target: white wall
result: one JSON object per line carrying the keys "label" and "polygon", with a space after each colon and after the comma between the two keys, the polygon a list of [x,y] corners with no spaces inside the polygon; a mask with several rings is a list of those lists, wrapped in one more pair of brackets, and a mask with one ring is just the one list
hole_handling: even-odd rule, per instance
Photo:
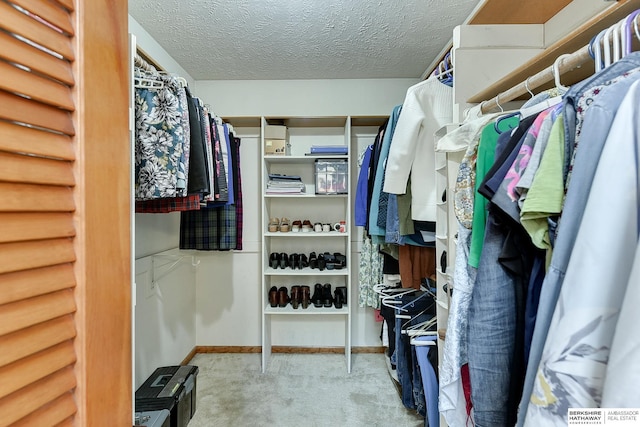
{"label": "white wall", "polygon": [[418,82],[418,79],[363,79],[359,80],[338,79],[334,80],[270,80],[248,81],[196,81],[196,92],[220,116],[304,116],[389,115],[394,106],[403,102],[406,91],[410,86]]}
{"label": "white wall", "polygon": [[178,365],[196,345],[195,314],[195,273],[196,267],[192,266],[191,256],[175,251],[168,251],[156,256],[137,259],[135,265],[136,289],[135,334],[135,388],[138,388],[155,369],[161,366]]}

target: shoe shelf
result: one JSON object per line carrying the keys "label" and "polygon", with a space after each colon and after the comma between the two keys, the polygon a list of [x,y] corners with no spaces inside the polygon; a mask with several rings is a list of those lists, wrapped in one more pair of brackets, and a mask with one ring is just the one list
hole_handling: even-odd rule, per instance
{"label": "shoe shelf", "polygon": [[339,309],[333,307],[316,307],[311,305],[306,309],[299,307],[298,309],[294,309],[290,304],[285,307],[272,307],[267,304],[264,309],[264,314],[273,315],[349,315],[349,309],[347,305],[343,305],[343,307]]}
{"label": "shoe shelf", "polygon": [[[334,290],[339,286],[346,289],[346,301],[351,302],[351,238],[350,229],[352,196],[347,193],[316,194],[317,184],[335,191],[349,189],[349,166],[352,155],[309,155],[312,146],[350,146],[352,137],[349,116],[337,117],[262,117],[261,124],[262,161],[261,165],[262,187],[262,277],[261,281],[262,309],[262,371],[266,372],[271,351],[272,341],[294,347],[300,346],[286,331],[297,329],[302,320],[295,315],[305,316],[303,321],[327,332],[327,346],[334,347],[333,340],[337,340],[339,346],[343,332],[347,371],[351,372],[351,307],[345,302],[339,310],[335,305],[318,307],[311,304],[305,309],[300,306],[295,310],[290,302],[284,306],[273,307],[269,301],[269,291],[273,286],[291,288],[306,281],[314,293],[312,284],[316,282],[330,282]],[[271,268],[270,257],[272,253],[301,254],[309,255],[313,252],[334,254],[339,253],[346,257],[346,265],[342,269],[295,268]],[[268,125],[286,125],[286,155],[266,155],[264,135]],[[286,186],[281,193],[267,194],[267,184],[273,175],[298,176],[304,185],[304,193],[288,194]],[[346,232],[290,231],[294,221],[328,224],[335,224],[343,220],[347,222]],[[329,171],[316,164],[316,160],[335,160],[341,167],[346,161],[346,170],[338,168]],[[289,222],[289,231],[269,231],[273,218]],[[283,315],[285,320],[271,322],[272,317]],[[344,329],[337,324],[343,322]]]}
{"label": "shoe shelf", "polygon": [[342,233],[334,231],[332,232],[313,232],[265,232],[264,235],[266,237],[272,237],[295,238],[307,238],[340,237],[349,237],[347,233]]}
{"label": "shoe shelf", "polygon": [[331,269],[333,270],[326,269],[322,271],[315,269],[308,268],[298,269],[274,269],[270,267],[266,267],[264,273],[265,275],[272,276],[276,275],[283,276],[347,276],[351,273],[348,268],[338,269]]}

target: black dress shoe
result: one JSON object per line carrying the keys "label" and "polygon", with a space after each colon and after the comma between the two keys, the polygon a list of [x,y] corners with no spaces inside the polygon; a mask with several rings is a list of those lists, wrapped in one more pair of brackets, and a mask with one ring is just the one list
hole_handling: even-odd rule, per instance
{"label": "black dress shoe", "polygon": [[314,291],[313,297],[312,295],[311,302],[315,305],[313,306],[318,307],[318,308],[323,306],[323,288],[321,284],[316,282],[315,286]]}
{"label": "black dress shoe", "polygon": [[268,300],[271,307],[276,307],[278,304],[278,291],[276,287],[272,286],[269,291],[268,296]]}
{"label": "black dress shoe", "polygon": [[309,265],[307,258],[308,257],[304,254],[299,254],[298,264],[297,265],[298,269],[302,269],[308,267]]}
{"label": "black dress shoe", "polygon": [[317,266],[320,271],[322,271],[325,269],[326,265],[326,261],[324,257],[324,254],[320,254],[318,257],[317,262]]}
{"label": "black dress shoe", "polygon": [[346,256],[340,253],[336,252],[337,253],[334,253],[335,262],[340,264],[342,268],[343,267],[346,267]]}
{"label": "black dress shoe", "polygon": [[318,261],[315,252],[311,252],[309,256],[309,267],[313,269],[318,268]]}
{"label": "black dress shoe", "polygon": [[328,283],[323,286],[322,291],[322,302],[325,308],[326,307],[331,307],[333,302],[333,299],[331,291],[331,284],[328,284]]}
{"label": "black dress shoe", "polygon": [[[341,305],[347,305],[347,287],[345,286],[340,286],[335,288],[335,296],[334,301],[336,308],[340,308],[343,306]],[[340,300],[340,307],[338,305],[338,297]]]}
{"label": "black dress shoe", "polygon": [[334,292],[334,305],[336,309],[340,309],[343,307],[343,303],[342,294],[336,287],[336,290]]}
{"label": "black dress shoe", "polygon": [[288,263],[288,267],[292,269],[295,269],[297,263],[297,259],[299,256],[299,255],[295,253],[290,255],[289,256]]}
{"label": "black dress shoe", "polygon": [[270,254],[269,262],[269,266],[274,269],[277,269],[279,265],[280,260],[280,256],[278,253],[274,252]]}
{"label": "black dress shoe", "polygon": [[285,253],[280,253],[279,258],[280,256],[279,263],[279,267],[283,269],[285,269],[288,263],[288,255]]}

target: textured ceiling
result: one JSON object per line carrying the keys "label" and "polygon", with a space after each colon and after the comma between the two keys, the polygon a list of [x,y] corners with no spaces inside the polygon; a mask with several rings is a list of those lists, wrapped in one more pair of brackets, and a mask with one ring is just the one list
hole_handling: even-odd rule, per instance
{"label": "textured ceiling", "polygon": [[419,78],[451,39],[453,27],[462,23],[481,0],[178,0],[129,0],[129,13],[196,80],[222,79],[317,79],[344,78]]}

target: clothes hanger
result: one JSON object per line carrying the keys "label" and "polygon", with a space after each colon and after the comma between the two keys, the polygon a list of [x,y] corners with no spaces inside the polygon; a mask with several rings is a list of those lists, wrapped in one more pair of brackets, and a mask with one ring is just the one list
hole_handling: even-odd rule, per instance
{"label": "clothes hanger", "polygon": [[436,346],[436,342],[437,336],[426,335],[424,336],[412,338],[410,341],[410,344],[416,346]]}
{"label": "clothes hanger", "polygon": [[[401,325],[401,333],[407,334],[407,331],[411,328],[406,325],[412,320],[431,310],[433,310],[436,302],[431,302],[426,308],[422,310],[418,313],[410,316],[396,314],[396,318],[406,319],[408,320]],[[435,321],[435,315],[433,317],[423,322],[420,322],[419,325],[423,326],[428,323],[426,322]],[[403,309],[412,303],[422,298],[424,296],[420,296],[410,303],[404,306],[403,305]]]}
{"label": "clothes hanger", "polygon": [[609,66],[613,63],[613,55],[611,49],[611,42],[610,38],[614,28],[613,26],[605,30],[605,33],[603,37],[603,50],[604,66],[605,68]]}
{"label": "clothes hanger", "polygon": [[134,88],[153,89],[160,89],[164,87],[164,83],[162,81],[149,78],[141,77],[134,77]]}
{"label": "clothes hanger", "polygon": [[525,81],[525,88],[530,95],[531,96],[530,100],[531,99],[535,96],[533,92],[531,90],[529,86],[529,80],[531,77],[530,75]]}
{"label": "clothes hanger", "polygon": [[504,109],[503,108],[500,104],[499,102],[499,98],[500,94],[498,94],[495,99],[496,104],[502,113],[504,113]]}
{"label": "clothes hanger", "polygon": [[552,68],[554,76],[554,81],[556,88],[558,88],[561,92],[565,92],[568,91],[568,87],[562,85],[560,79],[560,74],[559,65],[563,58],[569,57],[572,55],[568,54],[564,54],[557,57],[552,66]]}
{"label": "clothes hanger", "polygon": [[405,334],[411,337],[416,336],[433,335],[437,335],[437,329],[430,329],[437,324],[437,319],[435,315],[430,319],[415,325],[411,325],[402,330],[401,333]]}
{"label": "clothes hanger", "polygon": [[631,53],[633,36],[632,31],[632,25],[637,25],[636,18],[640,13],[640,9],[633,12],[625,18],[621,29],[624,49],[623,57]]}
{"label": "clothes hanger", "polygon": [[386,285],[382,283],[375,284],[372,288],[375,292],[379,294],[384,296],[388,296],[389,295],[384,292],[392,292],[390,293],[397,292],[406,291],[406,288],[402,288],[400,285],[400,281],[393,286],[394,287]]}
{"label": "clothes hanger", "polygon": [[400,289],[393,294],[387,294],[380,292],[381,304],[387,307],[395,309],[399,309],[402,311],[409,311],[398,306],[398,304],[402,304],[402,301],[398,297],[409,294],[415,292],[415,289],[411,288],[398,288]]}
{"label": "clothes hanger", "polygon": [[[407,312],[409,311],[406,307],[411,306],[409,305],[414,304],[420,300],[429,296],[429,293],[425,292],[422,293],[415,298],[401,307],[397,307],[395,308],[403,312]],[[397,314],[396,315],[397,318],[406,319],[411,319],[416,316],[423,313],[431,307],[433,306],[433,302],[428,308],[422,311],[416,315],[414,316],[405,315]],[[414,293],[417,290],[413,289]]]}
{"label": "clothes hanger", "polygon": [[[539,113],[547,109],[557,105],[563,101],[563,95],[558,95],[526,108],[522,108],[520,111],[521,120]],[[560,56],[553,62],[552,68],[554,75],[554,82],[557,88],[562,92],[566,92],[569,88],[564,86],[560,83],[559,63],[563,57],[571,56],[568,53]],[[525,87],[527,87],[528,78],[525,82]]]}
{"label": "clothes hanger", "polygon": [[593,50],[594,54],[595,71],[597,72],[601,71],[603,67],[602,64],[602,59],[601,40],[605,32],[602,31],[596,35],[595,39],[592,46],[594,46]]}

